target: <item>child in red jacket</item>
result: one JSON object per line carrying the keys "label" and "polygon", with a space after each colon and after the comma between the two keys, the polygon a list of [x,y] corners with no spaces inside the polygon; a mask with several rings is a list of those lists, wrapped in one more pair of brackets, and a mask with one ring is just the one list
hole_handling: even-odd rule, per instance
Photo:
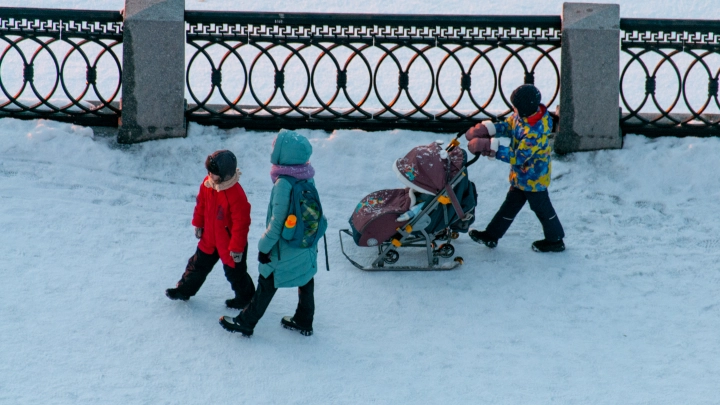
{"label": "child in red jacket", "polygon": [[237,168],[236,156],[228,150],[219,150],[208,156],[205,165],[209,174],[202,182],[197,198],[192,221],[196,237],[200,239],[195,253],[189,260],[185,271],[176,287],[165,290],[169,299],[185,301],[195,295],[218,260],[222,261],[226,277],[235,293],[235,298],[226,300],[227,308],[242,309],[250,302],[255,290],[253,282],[247,271],[247,237],[251,221],[250,216],[251,208],[243,189],[238,182],[240,172]]}

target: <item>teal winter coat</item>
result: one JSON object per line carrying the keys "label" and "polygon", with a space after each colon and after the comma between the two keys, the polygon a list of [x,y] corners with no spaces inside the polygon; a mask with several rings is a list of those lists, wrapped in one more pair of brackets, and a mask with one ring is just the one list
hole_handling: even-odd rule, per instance
{"label": "teal winter coat", "polygon": [[[267,264],[259,264],[259,273],[266,278],[274,273],[274,283],[276,288],[304,286],[317,273],[317,247],[302,248],[292,247],[280,237],[289,209],[292,186],[289,181],[280,177],[274,184],[269,202],[266,220],[266,229],[258,244],[258,250],[265,253],[270,252],[271,262]],[[312,152],[312,147],[307,139],[293,131],[281,130],[276,139],[271,156],[271,163],[275,165],[299,165],[308,162]]]}

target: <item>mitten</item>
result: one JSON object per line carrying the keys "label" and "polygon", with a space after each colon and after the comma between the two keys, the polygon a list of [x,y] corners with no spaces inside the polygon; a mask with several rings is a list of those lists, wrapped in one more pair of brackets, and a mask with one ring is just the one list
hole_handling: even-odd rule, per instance
{"label": "mitten", "polygon": [[233,252],[231,250],[230,255],[235,263],[237,263],[241,262],[243,257],[243,253]]}
{"label": "mitten", "polygon": [[199,227],[195,227],[195,235],[197,239],[201,239],[203,232],[203,228]]}
{"label": "mitten", "polygon": [[259,251],[258,254],[258,262],[262,264],[267,264],[271,262],[270,253],[264,253]]}
{"label": "mitten", "polygon": [[468,148],[471,153],[476,154],[481,154],[486,151],[490,150],[490,138],[476,138],[471,140],[468,144]]}
{"label": "mitten", "polygon": [[468,141],[479,138],[489,138],[495,134],[495,128],[493,123],[489,122],[482,122],[477,124],[471,128],[466,132],[465,136]]}
{"label": "mitten", "polygon": [[468,143],[468,148],[472,154],[481,154],[484,156],[490,156],[491,151],[494,157],[494,152],[497,152],[499,144],[496,138],[475,138]]}

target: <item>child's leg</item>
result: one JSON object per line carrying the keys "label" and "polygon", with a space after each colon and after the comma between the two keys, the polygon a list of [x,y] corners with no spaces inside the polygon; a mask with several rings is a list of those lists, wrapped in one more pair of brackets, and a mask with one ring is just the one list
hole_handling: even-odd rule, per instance
{"label": "child's leg", "polygon": [[274,285],[274,278],[272,273],[267,279],[261,275],[259,275],[257,289],[254,294],[250,303],[238,316],[246,324],[253,328],[264,314],[272,299],[277,289]]}
{"label": "child's leg", "polygon": [[542,225],[544,233],[545,239],[549,241],[557,241],[563,239],[565,235],[563,228],[549,198],[549,194],[546,190],[541,192],[528,192],[526,193],[529,204],[531,208],[535,213]]}
{"label": "child's leg", "polygon": [[306,284],[298,288],[299,299],[295,314],[293,317],[294,320],[300,327],[305,328],[312,329],[315,306],[314,301],[314,279],[312,279]]}
{"label": "child's leg", "polygon": [[207,276],[220,258],[216,250],[211,254],[207,254],[197,248],[195,254],[189,259],[184,273],[181,279],[177,284],[177,289],[183,294],[189,296],[194,296],[203,284]]}
{"label": "child's leg", "polygon": [[247,272],[247,254],[248,249],[247,244],[244,250],[241,262],[236,262],[234,268],[223,264],[226,279],[229,281],[237,299],[243,303],[240,306],[244,307],[252,298],[255,291],[255,287],[252,279]]}
{"label": "child's leg", "polygon": [[510,187],[505,200],[496,214],[486,228],[488,236],[499,239],[503,236],[510,226],[518,213],[522,208],[526,201],[526,196],[523,191],[514,187]]}

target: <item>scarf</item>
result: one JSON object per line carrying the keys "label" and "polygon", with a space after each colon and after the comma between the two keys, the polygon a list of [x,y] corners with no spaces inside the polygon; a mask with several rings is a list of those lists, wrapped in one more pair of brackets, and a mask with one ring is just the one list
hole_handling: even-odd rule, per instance
{"label": "scarf", "polygon": [[273,184],[275,183],[280,175],[285,175],[293,177],[299,180],[304,180],[309,179],[313,177],[315,173],[314,169],[309,162],[304,164],[298,165],[274,165],[273,163],[270,173]]}
{"label": "scarf", "polygon": [[230,179],[220,183],[216,183],[208,176],[203,183],[205,187],[212,188],[217,191],[222,191],[228,189],[238,183],[240,175],[242,174],[238,168],[235,173]]}

